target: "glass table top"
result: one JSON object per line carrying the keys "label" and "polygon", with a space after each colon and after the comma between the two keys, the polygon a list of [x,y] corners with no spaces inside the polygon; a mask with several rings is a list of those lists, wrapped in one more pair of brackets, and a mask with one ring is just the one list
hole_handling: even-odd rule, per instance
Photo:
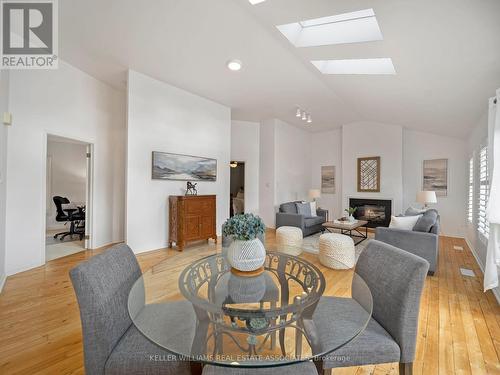
{"label": "glass table top", "polygon": [[184,253],[182,257],[173,257],[163,261],[144,273],[133,286],[129,294],[128,305],[129,313],[134,324],[141,333],[159,346],[187,360],[234,367],[270,367],[321,358],[347,344],[364,330],[371,316],[372,306],[372,297],[368,287],[359,275],[352,270],[331,270],[320,265],[316,255],[291,247],[282,248],[266,246],[267,254],[263,274],[252,277],[243,277],[232,273],[224,254],[218,253],[201,258]]}

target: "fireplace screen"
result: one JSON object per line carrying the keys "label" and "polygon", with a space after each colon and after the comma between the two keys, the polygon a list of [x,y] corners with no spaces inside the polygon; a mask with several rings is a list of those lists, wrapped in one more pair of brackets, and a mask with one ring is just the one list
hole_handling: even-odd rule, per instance
{"label": "fireplace screen", "polygon": [[358,207],[358,219],[365,220],[373,222],[382,223],[386,220],[385,210],[385,206],[369,205],[366,205]]}
{"label": "fireplace screen", "polygon": [[354,217],[359,220],[364,220],[368,221],[367,226],[371,228],[382,226],[388,226],[390,222],[392,211],[392,200],[371,199],[351,198],[349,200],[349,207],[356,207],[357,209],[354,214]]}

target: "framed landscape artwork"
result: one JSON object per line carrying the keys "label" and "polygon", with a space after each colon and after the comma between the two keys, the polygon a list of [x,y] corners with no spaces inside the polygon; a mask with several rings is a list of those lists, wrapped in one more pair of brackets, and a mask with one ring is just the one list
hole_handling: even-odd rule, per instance
{"label": "framed landscape artwork", "polygon": [[358,182],[358,192],[380,192],[380,157],[365,157],[363,158],[358,158],[357,162]]}
{"label": "framed landscape artwork", "polygon": [[424,160],[423,165],[423,184],[422,191],[435,191],[437,196],[447,196],[448,184],[448,159],[434,159],[432,160]]}
{"label": "framed landscape artwork", "polygon": [[334,194],[335,192],[335,166],[322,166],[321,169],[321,192],[324,194]]}
{"label": "framed landscape artwork", "polygon": [[216,181],[217,169],[217,160],[213,159],[193,156],[152,151],[152,178],[162,180],[198,181]]}

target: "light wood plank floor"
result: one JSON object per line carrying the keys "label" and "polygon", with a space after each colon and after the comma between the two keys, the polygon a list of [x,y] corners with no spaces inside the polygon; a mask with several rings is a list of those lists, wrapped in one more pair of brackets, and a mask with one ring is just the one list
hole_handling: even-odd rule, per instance
{"label": "light wood plank floor", "polygon": [[[421,305],[416,359],[414,369],[416,374],[500,374],[500,308],[491,292],[484,294],[482,290],[482,274],[464,240],[442,237],[440,246],[439,269],[435,276],[427,278]],[[9,277],[0,298],[0,374],[80,374],[84,372],[83,363],[81,329],[77,303],[67,272],[77,264],[103,250],[82,252],[49,262],[45,266]],[[203,245],[185,249],[184,254],[173,250],[160,250],[137,256],[143,271],[168,257],[182,268],[187,262],[215,252],[216,247]],[[397,364],[336,369],[333,374],[398,374]],[[327,277],[347,284],[348,279],[334,274],[341,271],[325,270]],[[477,276],[473,278],[461,276],[459,267],[471,268]],[[274,242],[274,232],[268,232],[268,242]],[[464,251],[453,250],[454,245],[464,246]]]}

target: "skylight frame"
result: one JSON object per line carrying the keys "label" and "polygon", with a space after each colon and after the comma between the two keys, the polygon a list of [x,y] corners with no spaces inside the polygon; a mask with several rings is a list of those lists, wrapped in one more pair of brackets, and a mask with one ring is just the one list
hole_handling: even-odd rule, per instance
{"label": "skylight frame", "polygon": [[297,48],[341,44],[376,41],[383,40],[383,38],[374,10],[371,8],[363,10],[307,20],[276,26],[279,31]]}

